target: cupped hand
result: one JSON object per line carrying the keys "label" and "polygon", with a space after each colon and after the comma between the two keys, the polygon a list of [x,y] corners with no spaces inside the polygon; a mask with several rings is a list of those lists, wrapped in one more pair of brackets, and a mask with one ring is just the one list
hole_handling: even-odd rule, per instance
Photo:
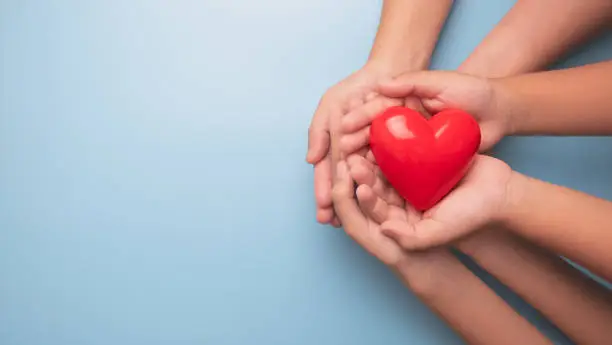
{"label": "cupped hand", "polygon": [[[414,224],[421,220],[421,214],[408,205],[386,182],[382,177],[375,164],[362,156],[353,154],[339,163],[336,171],[335,184],[333,190],[334,207],[338,216],[342,221],[346,233],[372,255],[376,257],[388,266],[401,277],[402,281],[415,293],[420,297],[428,294],[439,286],[441,279],[446,279],[440,274],[439,267],[446,267],[454,262],[455,258],[451,256],[445,248],[436,248],[426,251],[412,252],[405,250],[393,239],[383,234],[381,224],[394,221],[404,224]],[[354,190],[354,181],[360,185]]]}
{"label": "cupped hand", "polygon": [[[380,81],[390,77],[389,72],[373,64],[369,64],[332,87],[322,97],[310,124],[308,140],[307,162],[314,165],[314,186],[317,211],[317,220],[321,223],[330,223],[336,226],[340,225],[339,219],[335,216],[332,202],[333,172],[341,156],[339,145],[340,125],[341,117],[351,109],[361,106],[367,97],[373,98],[373,92]],[[398,101],[391,99],[382,102],[386,106],[394,105]]]}
{"label": "cupped hand", "polygon": [[[379,84],[376,90],[382,96],[401,100],[418,98],[429,113],[434,114],[448,108],[457,108],[466,111],[474,116],[479,123],[482,135],[480,152],[487,151],[506,135],[511,133],[511,112],[504,102],[500,102],[503,96],[494,83],[487,79],[454,72],[438,71],[423,71],[403,74],[396,79]],[[382,105],[370,102],[356,108],[343,117],[341,127],[346,136],[343,140],[342,151],[347,154],[354,152],[367,143],[362,132],[367,131],[372,120],[387,108]]]}
{"label": "cupped hand", "polygon": [[[435,206],[423,213],[420,219],[413,223],[395,219],[390,219],[382,223],[380,228],[383,234],[392,238],[403,248],[407,250],[421,250],[449,244],[462,237],[491,225],[502,221],[505,210],[508,206],[509,192],[513,171],[505,162],[489,156],[478,155],[462,181],[443,199]],[[379,196],[380,201],[385,196]]]}
{"label": "cupped hand", "polygon": [[[355,197],[354,183],[350,173],[349,167],[346,161],[342,160],[338,164],[335,174],[335,183],[332,192],[335,211],[342,222],[345,232],[368,252],[390,267],[396,267],[400,265],[404,258],[404,254],[402,248],[393,239],[382,234],[380,227],[381,220],[374,217],[370,217],[363,213]],[[397,220],[404,220],[401,211],[396,213],[400,218]],[[364,188],[360,188],[358,192],[358,197],[364,193]],[[372,203],[371,208],[378,207]],[[364,160],[362,156],[356,156]],[[365,193],[368,193],[366,188]]]}
{"label": "cupped hand", "polygon": [[[420,255],[414,255],[404,250],[395,239],[382,233],[381,223],[396,222],[403,224],[414,224],[421,220],[421,214],[404,201],[382,176],[375,163],[360,155],[353,154],[338,164],[333,192],[334,206],[346,232],[352,238],[371,254],[392,268],[400,270],[418,262],[421,269],[434,260],[437,252],[424,253]],[[354,187],[354,183],[358,184],[357,190]]]}

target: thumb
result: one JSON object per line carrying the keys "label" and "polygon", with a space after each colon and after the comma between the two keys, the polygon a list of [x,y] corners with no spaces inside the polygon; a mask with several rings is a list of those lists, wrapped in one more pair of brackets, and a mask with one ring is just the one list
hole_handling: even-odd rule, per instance
{"label": "thumb", "polygon": [[444,103],[437,99],[423,99],[421,102],[426,111],[427,110],[430,114],[435,114],[445,109],[447,107]]}
{"label": "thumb", "polygon": [[377,89],[378,93],[384,96],[395,98],[403,98],[408,96],[412,94],[414,90],[414,85],[411,80],[407,80],[401,77],[396,79],[391,80],[381,81],[378,85]]}
{"label": "thumb", "polygon": [[378,86],[378,92],[384,96],[397,98],[402,97],[406,97],[410,95],[424,99],[432,99],[439,95],[443,91],[444,87],[443,79],[442,77],[444,72],[436,71],[418,71],[404,74],[397,78],[389,81],[380,82]]}
{"label": "thumb", "polygon": [[406,250],[423,250],[447,244],[459,237],[458,233],[448,225],[432,219],[424,219],[411,225],[404,221],[395,220],[384,222],[381,226],[381,230],[384,235],[396,241],[400,246]]}

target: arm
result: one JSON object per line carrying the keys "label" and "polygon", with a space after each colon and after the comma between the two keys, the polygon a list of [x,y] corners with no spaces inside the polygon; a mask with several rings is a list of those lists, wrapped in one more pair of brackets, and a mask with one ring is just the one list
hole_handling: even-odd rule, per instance
{"label": "arm", "polygon": [[[458,248],[542,313],[578,344],[603,344],[612,338],[612,297],[608,290],[586,277],[557,256],[530,243],[500,227],[494,227],[477,233],[457,243]],[[598,32],[603,26],[608,24],[612,10],[612,2],[605,0],[542,0],[538,1],[518,0],[516,4],[458,69],[465,73],[486,77],[506,77],[543,69],[572,47]],[[556,123],[560,116],[556,111],[548,118]],[[590,116],[581,109],[576,114]]]}
{"label": "arm", "polygon": [[608,0],[519,0],[495,28],[491,31],[459,68],[459,70],[467,73],[490,77],[501,77],[540,70],[552,63],[571,48],[600,31],[609,24],[612,17],[612,2]]}
{"label": "arm", "polygon": [[380,24],[369,56],[368,63],[374,65],[392,75],[398,75],[407,71],[427,69],[440,32],[451,8],[453,0],[438,0],[434,1],[420,0],[416,1],[402,0],[385,0],[382,7]]}
{"label": "arm", "polygon": [[478,344],[550,344],[549,340],[541,334],[526,320],[518,314],[498,296],[483,282],[446,250],[412,254],[409,263],[396,270],[404,284],[414,292],[418,298],[436,313],[468,343],[473,345]]}
{"label": "arm", "polygon": [[497,227],[477,233],[457,245],[458,249],[471,257],[482,267],[486,269],[530,304],[539,310],[577,344],[604,344],[612,338],[612,295],[608,290],[566,263],[563,259],[503,229]]}
{"label": "arm", "polygon": [[[360,208],[364,199],[356,200],[352,176],[345,161],[341,161],[337,169],[333,195],[336,212],[343,222],[346,233],[374,256],[390,267],[417,296],[440,316],[470,344],[549,344],[548,340],[530,324],[520,316],[445,249],[439,249],[417,253],[410,253],[402,250],[397,243],[381,235],[379,223],[374,219],[378,207],[366,207],[364,214]],[[386,207],[379,203],[379,207]],[[395,210],[401,213],[399,208]]]}
{"label": "arm", "polygon": [[504,221],[513,232],[542,245],[578,263],[607,280],[612,281],[612,224],[610,216],[612,212],[612,202],[597,198],[583,193],[528,177],[515,172],[509,185],[508,206],[503,216]]}
{"label": "arm", "polygon": [[314,185],[317,210],[317,220],[322,223],[330,223],[340,225],[338,220],[334,215],[331,194],[333,170],[340,156],[338,130],[340,118],[351,105],[352,98],[358,92],[364,93],[358,96],[363,97],[372,91],[379,80],[395,76],[407,71],[425,69],[428,65],[438,36],[452,5],[452,0],[438,0],[434,2],[427,0],[384,0],[379,27],[369,58],[364,67],[325,92],[314,114],[309,128],[307,162],[314,165]]}
{"label": "arm", "polygon": [[497,94],[500,109],[507,111],[511,122],[510,131],[514,134],[591,135],[601,135],[612,134],[612,99],[608,91],[612,89],[612,60],[574,68],[536,73],[510,78],[505,78],[494,81],[494,88],[499,90]]}

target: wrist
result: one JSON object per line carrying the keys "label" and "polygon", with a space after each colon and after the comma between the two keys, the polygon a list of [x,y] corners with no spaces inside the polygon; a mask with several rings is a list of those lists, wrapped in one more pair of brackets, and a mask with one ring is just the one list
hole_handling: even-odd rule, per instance
{"label": "wrist", "polygon": [[446,248],[438,248],[420,252],[412,252],[405,255],[405,259],[402,260],[397,264],[390,268],[400,279],[406,287],[412,291],[416,296],[423,300],[432,300],[439,296],[443,287],[448,281],[453,274],[457,261]]}
{"label": "wrist", "polygon": [[429,62],[428,57],[424,54],[418,55],[420,54],[403,55],[389,54],[385,55],[381,54],[371,54],[366,63],[365,67],[370,70],[375,71],[377,74],[392,78],[396,77],[407,72],[423,70],[428,68]]}
{"label": "wrist", "polygon": [[515,96],[512,90],[505,81],[504,79],[489,79],[492,88],[494,103],[494,108],[492,111],[503,121],[503,136],[513,135],[517,134],[519,125],[521,122],[525,111],[520,110]]}
{"label": "wrist", "polygon": [[506,197],[504,205],[498,217],[498,220],[500,224],[507,228],[511,228],[515,219],[520,212],[524,199],[525,194],[529,190],[531,182],[530,178],[516,171],[512,171],[511,176],[506,186]]}

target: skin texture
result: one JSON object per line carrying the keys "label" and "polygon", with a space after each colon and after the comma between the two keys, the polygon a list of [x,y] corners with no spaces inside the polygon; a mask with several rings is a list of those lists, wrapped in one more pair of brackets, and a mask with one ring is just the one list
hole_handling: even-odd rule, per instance
{"label": "skin texture", "polygon": [[[540,206],[516,201],[508,191],[525,190],[529,193],[543,189],[564,196],[568,195],[562,187],[548,188],[535,188],[549,185],[536,183],[534,188],[523,188],[523,182],[517,183],[516,174],[501,162],[490,157],[480,156],[462,183],[438,205],[425,213],[423,221],[409,224],[397,220],[382,222],[381,231],[397,241],[407,250],[420,250],[453,242],[462,250],[540,310],[571,337],[586,344],[597,344],[611,337],[612,333],[607,325],[612,321],[612,302],[608,292],[602,287],[578,274],[564,262],[541,249],[503,231],[487,232],[466,238],[468,234],[489,227],[514,222],[514,218],[527,222],[530,218],[525,214],[511,218],[506,217],[506,213],[517,205],[538,215],[538,209],[556,204],[547,200],[550,196],[540,196]],[[607,89],[602,87],[602,81],[612,77],[612,63],[605,62],[572,69],[538,73],[489,81],[488,79],[452,72],[439,71],[410,73],[380,87],[380,93],[397,96],[404,94],[421,97],[426,108],[434,112],[448,107],[465,109],[471,112],[481,124],[484,138],[502,137],[506,133],[523,133],[515,128],[523,128],[528,134],[536,131],[525,124],[533,123],[546,135],[542,122],[552,124],[556,134],[563,134],[561,127],[577,135],[576,128],[584,128],[588,135],[591,130],[612,133],[612,127],[608,126],[609,113],[604,109],[606,105],[612,110],[612,102],[603,99]],[[517,233],[570,258],[608,279],[612,258],[606,248],[612,240],[609,229],[594,224],[604,224],[606,212],[595,204],[611,204],[600,199],[593,198],[597,203],[580,202],[592,211],[602,212],[587,219],[594,222],[588,229],[596,232],[569,231],[580,226],[559,215],[582,219],[585,210],[570,209],[549,212],[541,220],[573,226],[559,229],[565,237],[554,237],[553,232],[546,237],[529,236],[518,229]],[[576,110],[587,108],[595,100],[604,103],[586,117]],[[559,121],[551,119],[550,114],[557,114]],[[541,97],[537,90],[549,90]],[[559,243],[561,238],[567,238],[566,242]],[[486,132],[503,133],[498,136]],[[531,229],[538,234],[536,225]],[[568,233],[574,236],[567,240]],[[576,90],[577,83],[582,90]],[[571,96],[564,96],[567,91]]]}
{"label": "skin texture", "polygon": [[511,120],[510,133],[520,135],[544,134],[549,135],[612,135],[612,100],[609,96],[609,92],[612,88],[612,60],[594,64],[551,72],[535,73],[496,81],[499,106],[500,110],[505,112],[505,116]]}
{"label": "skin texture", "polygon": [[337,213],[344,221],[344,226],[348,234],[368,251],[393,269],[407,286],[436,313],[452,326],[469,344],[549,344],[551,343],[530,324],[513,310],[446,250],[436,250],[420,253],[407,253],[395,242],[381,234],[378,219],[395,219],[411,223],[420,220],[420,215],[409,206],[403,203],[391,188],[384,191],[391,200],[396,200],[396,204],[383,204],[375,198],[374,191],[364,184],[356,191],[359,202],[354,198],[355,192],[351,175],[359,175],[359,162],[366,162],[365,158],[355,154],[348,159],[358,168],[354,172],[349,163],[342,161],[337,166],[333,198]]}
{"label": "skin texture", "polygon": [[[338,143],[340,136],[339,125],[340,117],[354,107],[362,104],[365,98],[372,93],[374,87],[378,81],[396,76],[406,71],[426,69],[439,34],[452,4],[452,0],[438,0],[434,2],[427,0],[384,0],[380,23],[370,56],[365,66],[361,69],[332,87],[324,94],[313,117],[309,130],[309,144],[306,158],[307,162],[314,165],[314,186],[317,209],[316,217],[319,222],[339,226],[340,222],[334,214],[331,195],[333,170],[341,156]],[[382,100],[382,102],[394,102],[391,100]]]}
{"label": "skin texture", "polygon": [[511,195],[509,205],[504,212],[503,218],[508,227],[517,233],[574,261],[606,279],[612,282],[612,253],[609,248],[612,241],[612,226],[610,222],[610,215],[612,211],[612,202],[598,198],[573,190],[531,178],[515,173],[511,186]]}
{"label": "skin texture", "polygon": [[605,0],[540,0],[536,1],[526,0],[518,0],[513,7],[461,65],[457,70],[470,74],[492,78],[503,77],[532,72],[544,69],[576,46],[592,36],[609,28],[611,23],[612,13],[612,2]]}
{"label": "skin texture", "polygon": [[[482,231],[459,242],[455,245],[537,308],[576,342],[582,344],[602,344],[612,337],[609,325],[612,321],[610,293],[604,288],[592,282],[556,256],[496,226],[493,230]],[[603,28],[610,15],[610,1],[523,1],[519,0],[513,8],[460,67],[460,71],[480,76],[500,77],[535,71],[548,65],[562,53]],[[491,120],[485,133],[491,133],[491,140],[484,142],[483,151],[497,141],[504,124],[497,125]],[[352,145],[359,147],[359,140],[367,142],[367,135],[360,138],[343,137],[340,144],[347,153]],[[363,106],[364,113],[376,113],[378,108],[370,101]],[[435,113],[435,105],[426,101],[422,102]],[[380,186],[382,182],[378,179],[371,185]]]}

